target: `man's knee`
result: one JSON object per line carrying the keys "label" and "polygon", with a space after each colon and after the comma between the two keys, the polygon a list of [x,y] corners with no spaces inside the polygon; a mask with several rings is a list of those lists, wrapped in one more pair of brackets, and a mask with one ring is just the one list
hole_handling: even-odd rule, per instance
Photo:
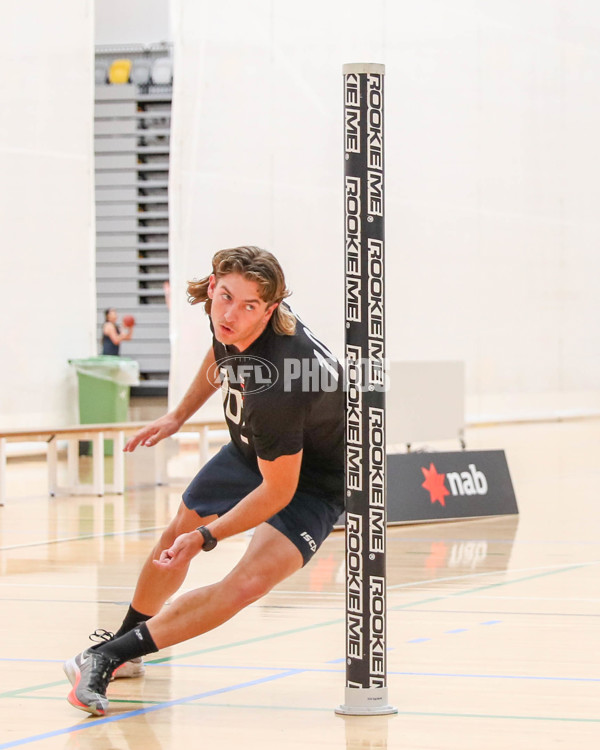
{"label": "man's knee", "polygon": [[201,525],[201,519],[195,512],[190,510],[182,503],[175,516],[161,535],[158,542],[157,547],[160,551],[170,548],[178,536],[191,531]]}
{"label": "man's knee", "polygon": [[265,596],[271,590],[273,586],[265,577],[258,575],[251,575],[249,576],[241,576],[236,579],[232,588],[232,595],[237,601],[239,608],[246,607]]}
{"label": "man's knee", "polygon": [[156,547],[156,551],[159,553],[166,549],[170,548],[179,534],[177,531],[177,527],[173,520],[169,525],[161,534],[157,543]]}

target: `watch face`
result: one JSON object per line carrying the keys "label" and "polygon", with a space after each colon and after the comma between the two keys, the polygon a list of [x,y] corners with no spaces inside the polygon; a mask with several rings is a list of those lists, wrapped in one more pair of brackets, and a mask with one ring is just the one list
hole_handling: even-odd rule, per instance
{"label": "watch face", "polygon": [[203,535],[204,541],[202,550],[209,551],[215,548],[217,544],[217,541],[206,527],[201,526],[196,529]]}

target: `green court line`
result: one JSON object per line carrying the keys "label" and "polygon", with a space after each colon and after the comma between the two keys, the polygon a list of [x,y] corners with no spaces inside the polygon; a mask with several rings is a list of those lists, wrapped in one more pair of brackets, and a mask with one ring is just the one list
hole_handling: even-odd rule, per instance
{"label": "green court line", "polygon": [[66,681],[66,677],[65,679],[53,682],[32,686],[27,687],[5,692],[0,694],[0,698],[9,698],[21,695],[21,694],[58,686],[63,685]]}
{"label": "green court line", "polygon": [[[515,583],[520,583],[540,578],[567,572],[581,568],[588,567],[591,563],[582,563],[552,570],[542,572],[516,579],[480,586],[464,591],[452,592],[417,602],[410,602],[406,604],[396,605],[389,608],[389,611],[399,610],[409,608],[415,606],[441,601],[449,598],[474,594],[491,589],[508,585]],[[597,561],[591,564],[598,564]]]}
{"label": "green court line", "polygon": [[158,664],[171,661],[176,659],[178,660],[206,653],[210,653],[225,649],[249,645],[255,643],[311,630],[327,626],[344,622],[344,618],[336,618],[336,619],[293,629],[256,637],[246,640],[209,647],[184,654],[179,654],[155,659],[145,660],[151,664]]}
{"label": "green court line", "polygon": [[[505,573],[507,571],[479,571],[481,572],[452,576],[447,576],[392,585],[387,586],[387,591],[396,593],[398,590],[419,587],[424,585],[444,583],[454,581],[464,581],[470,579],[484,577],[497,574]],[[600,564],[600,560],[593,560],[583,563],[573,564],[569,566],[557,566],[557,565],[532,568],[535,570],[562,572],[573,567],[577,568],[594,566]],[[523,568],[514,571],[514,573],[524,572]],[[532,570],[531,566],[528,570]]]}
{"label": "green court line", "polygon": [[[574,717],[539,716],[518,715],[470,714],[446,712],[403,711],[399,710],[396,715],[401,716],[423,717],[487,719],[504,720],[539,721],[582,723],[600,723],[600,718]],[[198,702],[183,703],[181,707],[192,707],[197,711],[198,707],[207,708],[215,708],[296,712],[322,712],[331,713],[334,708],[314,707],[241,704],[235,703],[206,703],[199,698]],[[147,700],[135,700],[115,699],[111,698],[111,704],[150,705],[159,705],[165,701]],[[47,700],[64,702],[64,697],[50,697],[23,696],[28,700]]]}

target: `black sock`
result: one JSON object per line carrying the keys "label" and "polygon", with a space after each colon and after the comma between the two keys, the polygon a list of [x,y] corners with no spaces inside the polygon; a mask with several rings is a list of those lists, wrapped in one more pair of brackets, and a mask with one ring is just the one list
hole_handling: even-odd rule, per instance
{"label": "black sock", "polygon": [[98,653],[116,660],[121,664],[134,658],[143,656],[147,654],[159,651],[144,621],[122,636],[102,644],[93,650]]}
{"label": "black sock", "polygon": [[137,625],[150,619],[152,615],[145,615],[137,611],[130,605],[122,624],[115,634],[115,638],[119,637],[130,631]]}

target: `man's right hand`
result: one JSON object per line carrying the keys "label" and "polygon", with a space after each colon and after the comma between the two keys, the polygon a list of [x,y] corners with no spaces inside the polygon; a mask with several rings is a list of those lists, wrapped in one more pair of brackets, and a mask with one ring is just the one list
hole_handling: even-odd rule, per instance
{"label": "man's right hand", "polygon": [[177,432],[181,426],[181,422],[172,414],[168,413],[140,430],[128,440],[124,447],[124,452],[133,452],[139,444],[150,447],[153,446],[161,440]]}

